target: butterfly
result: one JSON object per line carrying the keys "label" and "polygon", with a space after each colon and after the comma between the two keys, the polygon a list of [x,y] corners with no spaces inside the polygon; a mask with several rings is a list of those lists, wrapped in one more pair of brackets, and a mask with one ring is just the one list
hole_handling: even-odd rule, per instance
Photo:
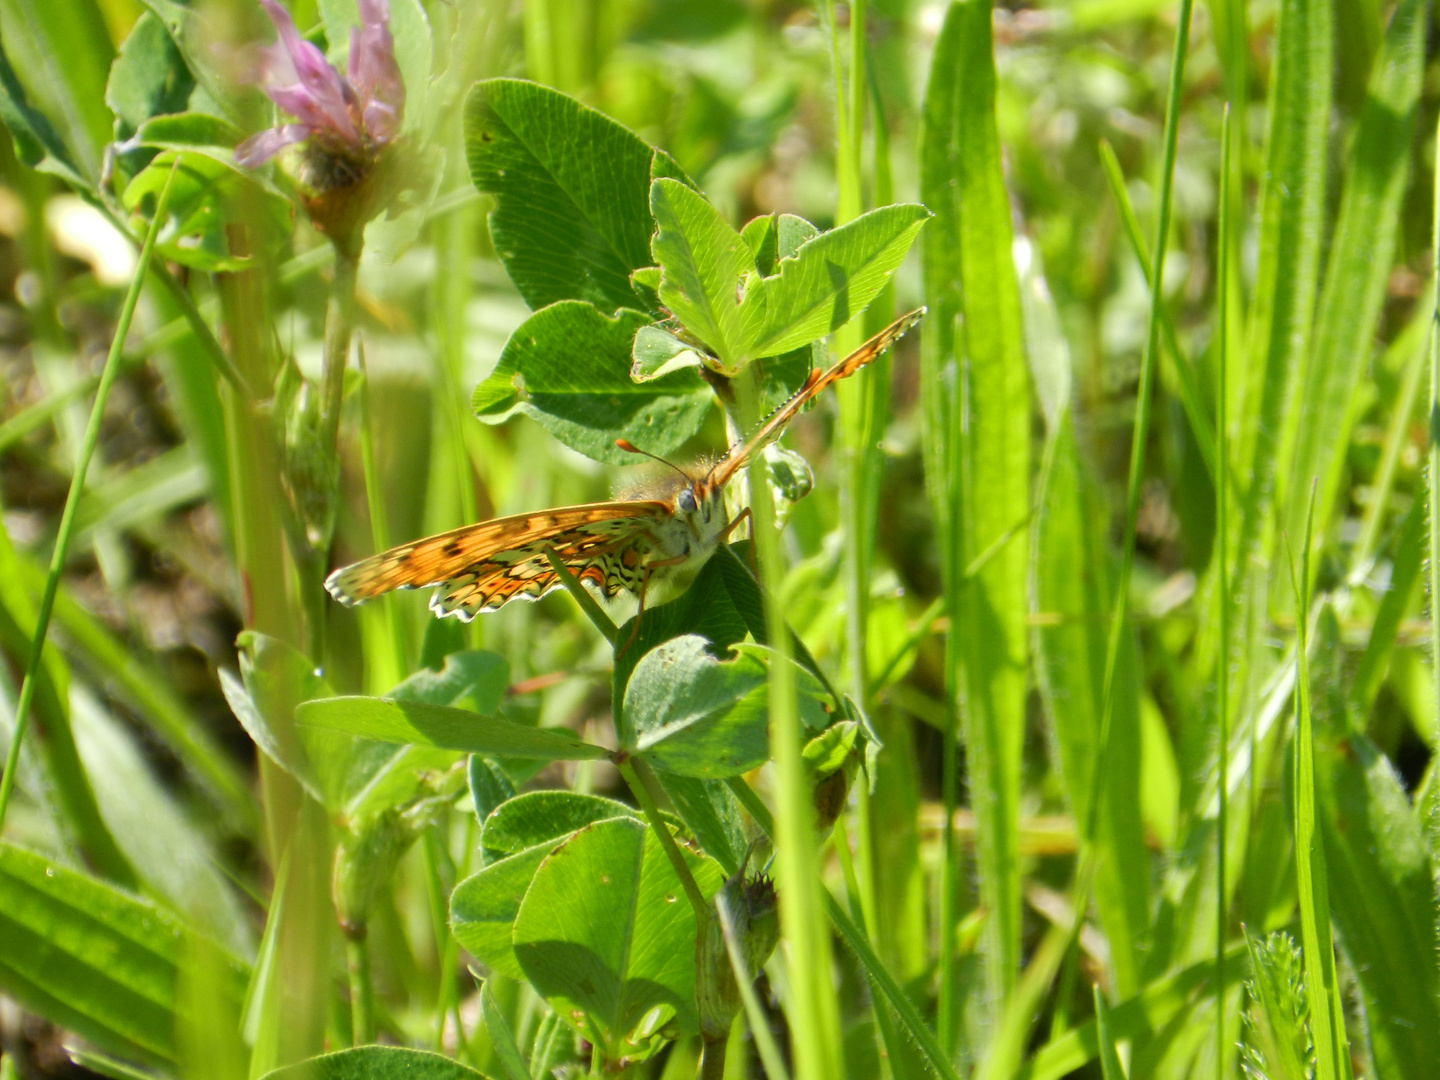
{"label": "butterfly", "polygon": [[[828,386],[869,364],[922,319],[925,307],[905,315],[826,371],[812,370],[798,390],[766,418],[749,438],[735,445],[713,465],[685,471],[674,466],[679,478],[665,497],[600,502],[493,519],[401,545],[332,572],[323,584],[332,597],[349,607],[393,590],[439,586],[428,606],[439,616],[455,615],[466,621],[518,598],[537,599],[562,584],[549,559],[552,555],[579,580],[612,598],[625,590],[638,596],[643,610],[647,588],[663,579],[682,575],[699,566],[744,518],[748,510],[731,520],[725,507],[724,490],[736,473],[778,438],[794,417]],[[624,440],[617,441],[623,450],[644,453]]]}

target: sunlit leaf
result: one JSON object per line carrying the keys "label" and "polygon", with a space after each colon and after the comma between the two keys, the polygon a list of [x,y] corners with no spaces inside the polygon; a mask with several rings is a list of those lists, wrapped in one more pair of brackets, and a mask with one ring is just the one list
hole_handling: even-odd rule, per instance
{"label": "sunlit leaf", "polygon": [[[577,1009],[586,1014],[583,1026],[612,1058],[627,1054],[642,1055],[661,1026],[672,1019],[678,1033],[694,1032],[698,1026],[694,1003],[695,915],[658,840],[643,823],[627,817],[589,825],[544,859],[524,899],[513,930],[514,953],[532,985],[566,1015]],[[715,862],[681,851],[704,896],[711,896],[721,883],[721,871]]]}

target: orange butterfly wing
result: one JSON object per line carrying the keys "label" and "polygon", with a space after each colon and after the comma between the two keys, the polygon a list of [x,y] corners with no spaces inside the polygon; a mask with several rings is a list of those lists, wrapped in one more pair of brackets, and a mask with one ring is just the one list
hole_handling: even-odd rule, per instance
{"label": "orange butterfly wing", "polygon": [[708,481],[717,486],[722,486],[757,453],[776,440],[797,414],[828,386],[852,374],[874,360],[919,322],[928,309],[922,307],[901,317],[826,371],[812,370],[800,388],[765,419],[757,430],[742,444],[731,449],[710,471]]}
{"label": "orange butterfly wing", "polygon": [[657,501],[621,501],[582,505],[491,520],[401,545],[333,572],[324,583],[332,597],[349,606],[393,590],[443,585],[429,606],[440,615],[457,614],[464,620],[479,612],[494,610],[515,597],[536,598],[560,584],[545,554],[550,549],[577,576],[613,595],[639,574],[647,539],[645,525],[671,517],[670,505]]}

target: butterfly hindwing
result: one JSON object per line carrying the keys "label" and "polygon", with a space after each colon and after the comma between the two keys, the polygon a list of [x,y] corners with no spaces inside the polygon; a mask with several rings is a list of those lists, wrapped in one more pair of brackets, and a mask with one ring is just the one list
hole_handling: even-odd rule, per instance
{"label": "butterfly hindwing", "polygon": [[579,575],[607,551],[626,546],[626,538],[644,533],[646,526],[671,514],[667,503],[646,500],[596,503],[492,520],[402,545],[331,573],[325,584],[328,591],[342,603],[353,605],[395,589],[445,585],[437,599],[436,610],[474,612],[493,608],[514,595],[537,596],[554,586],[553,573],[545,557],[545,547],[553,547],[559,557]]}
{"label": "butterfly hindwing", "polygon": [[457,614],[464,622],[483,612],[495,611],[514,598],[535,599],[562,585],[547,556],[552,549],[561,563],[577,578],[612,598],[623,590],[639,590],[650,544],[646,530],[632,528],[613,536],[582,529],[516,548],[490,560],[464,569],[463,573],[442,583],[429,605],[437,615]]}

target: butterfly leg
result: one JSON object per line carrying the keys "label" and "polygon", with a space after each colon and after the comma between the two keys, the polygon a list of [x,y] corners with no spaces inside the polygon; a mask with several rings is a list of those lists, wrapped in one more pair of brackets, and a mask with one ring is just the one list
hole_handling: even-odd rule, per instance
{"label": "butterfly leg", "polygon": [[746,506],[734,519],[728,523],[719,535],[719,541],[724,542],[728,537],[740,524],[748,519],[751,521],[751,541],[748,551],[748,560],[753,574],[758,581],[760,577],[756,557],[754,538],[753,519],[750,506]]}
{"label": "butterfly leg", "polygon": [[667,559],[648,562],[645,566],[637,593],[638,609],[632,625],[632,630],[624,645],[617,652],[617,656],[627,651],[637,638],[645,608],[649,582],[655,569],[683,564],[688,557],[683,555]]}

